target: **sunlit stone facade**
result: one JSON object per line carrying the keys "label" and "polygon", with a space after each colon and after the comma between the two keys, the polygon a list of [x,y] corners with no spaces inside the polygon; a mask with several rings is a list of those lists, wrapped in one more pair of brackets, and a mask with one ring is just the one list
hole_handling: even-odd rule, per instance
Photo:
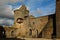
{"label": "sunlit stone facade", "polygon": [[[29,10],[28,11],[25,5],[22,5],[19,9],[14,10],[14,23],[13,26],[10,27],[5,27],[6,32],[5,33],[6,33],[6,36],[7,38],[22,38],[23,37],[23,38],[37,38],[42,31],[42,36],[44,39],[45,35],[47,36],[48,35],[51,36],[53,30],[51,25],[51,29],[49,29],[50,27],[49,25],[48,28],[51,33],[50,34],[45,33],[45,30],[43,30],[44,28],[47,29],[45,28],[48,22],[48,16],[43,16],[43,17],[34,17],[35,16],[29,15]],[[44,35],[44,33],[46,34]],[[51,38],[51,37],[48,37]],[[52,29],[52,30],[51,29]],[[47,31],[48,32],[48,31]]]}

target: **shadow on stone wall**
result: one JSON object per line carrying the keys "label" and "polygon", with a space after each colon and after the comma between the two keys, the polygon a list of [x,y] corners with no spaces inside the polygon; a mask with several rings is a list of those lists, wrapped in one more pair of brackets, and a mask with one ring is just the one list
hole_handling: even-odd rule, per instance
{"label": "shadow on stone wall", "polygon": [[0,40],[24,40],[26,39],[14,38],[0,38]]}
{"label": "shadow on stone wall", "polygon": [[5,38],[6,37],[5,34],[5,30],[2,25],[1,27],[0,25],[0,38]]}

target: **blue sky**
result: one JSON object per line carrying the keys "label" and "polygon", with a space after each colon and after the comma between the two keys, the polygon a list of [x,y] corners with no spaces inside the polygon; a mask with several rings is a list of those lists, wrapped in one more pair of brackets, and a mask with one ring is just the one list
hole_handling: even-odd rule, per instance
{"label": "blue sky", "polygon": [[[36,17],[48,15],[56,13],[55,12],[55,10],[56,6],[55,8],[56,4],[56,0],[23,0],[21,3],[20,1],[13,4],[12,3],[8,3],[8,5],[12,5],[13,9],[18,8],[20,5],[24,4],[29,8],[30,14],[34,15]],[[41,12],[38,12],[39,11]]]}
{"label": "blue sky", "polygon": [[56,7],[56,0],[0,0],[0,25],[5,25],[9,26],[13,25],[14,21],[14,11],[13,13],[14,9],[18,8],[23,4],[25,4],[28,9],[30,12],[30,13],[28,14],[33,15],[36,17],[44,16],[48,15],[55,14],[56,9],[55,11]]}

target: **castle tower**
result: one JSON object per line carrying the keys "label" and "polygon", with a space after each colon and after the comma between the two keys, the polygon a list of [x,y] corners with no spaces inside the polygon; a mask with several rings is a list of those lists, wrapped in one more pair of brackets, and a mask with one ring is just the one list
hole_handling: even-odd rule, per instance
{"label": "castle tower", "polygon": [[15,26],[20,24],[23,23],[26,18],[28,18],[29,14],[29,12],[26,7],[27,6],[23,5],[18,9],[14,10],[14,24]]}
{"label": "castle tower", "polygon": [[26,7],[27,6],[23,5],[18,9],[14,10],[14,23],[13,27],[17,29],[15,32],[15,35],[18,36],[19,35],[21,37],[25,37],[26,35],[27,30],[28,32],[29,20],[29,12]]}

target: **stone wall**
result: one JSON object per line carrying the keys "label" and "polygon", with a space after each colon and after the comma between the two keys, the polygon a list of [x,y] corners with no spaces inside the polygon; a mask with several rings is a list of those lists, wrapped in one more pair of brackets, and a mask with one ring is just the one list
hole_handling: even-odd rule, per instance
{"label": "stone wall", "polygon": [[[47,29],[47,31],[48,33],[47,34],[44,34],[42,33],[42,35],[44,35],[44,37],[43,38],[45,37],[48,38],[48,36],[45,35],[48,35],[51,36],[52,33],[52,24],[51,24],[52,20],[49,21],[49,24],[47,25],[48,27],[46,27],[46,25],[48,23],[48,16],[43,16],[43,17],[34,17],[34,16],[29,15],[29,11],[27,9],[25,5],[22,5],[22,7],[14,11],[14,23],[13,26],[10,27],[7,27],[7,29],[5,28],[6,29],[6,35],[7,35],[7,38],[11,37],[10,38],[15,38],[16,37],[16,38],[20,38],[23,37],[23,38],[26,37],[26,38],[37,38],[38,36],[42,31],[46,32],[46,30],[45,29]],[[43,30],[43,28],[46,28]],[[19,19],[19,20],[16,20]],[[49,25],[51,25],[49,26]],[[49,34],[49,33],[51,33]],[[50,27],[51,27],[51,28]],[[50,32],[49,32],[50,31]]]}
{"label": "stone wall", "polygon": [[58,0],[56,6],[56,30],[57,38],[60,38],[60,0]]}
{"label": "stone wall", "polygon": [[47,23],[42,31],[42,36],[43,38],[47,38],[51,39],[52,38],[53,30],[53,19],[51,17],[48,19],[48,23]]}

